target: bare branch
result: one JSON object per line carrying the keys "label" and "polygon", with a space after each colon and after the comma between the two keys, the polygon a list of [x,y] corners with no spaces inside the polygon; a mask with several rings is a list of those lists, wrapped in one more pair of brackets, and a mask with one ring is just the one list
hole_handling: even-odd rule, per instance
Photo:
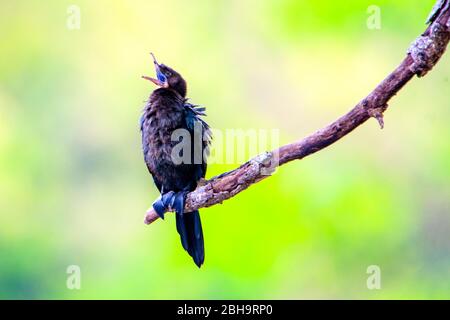
{"label": "bare branch", "polygon": [[[220,203],[232,197],[270,175],[276,166],[280,166],[294,160],[298,160],[325,148],[342,138],[372,117],[378,120],[380,127],[384,127],[383,114],[388,107],[388,101],[393,97],[416,75],[421,77],[431,70],[443,55],[450,39],[450,0],[439,0],[435,6],[429,20],[431,24],[422,35],[415,40],[409,49],[406,57],[397,68],[385,79],[364,99],[360,102],[349,112],[329,125],[301,140],[288,145],[283,146],[276,150],[258,156],[245,163],[238,168],[215,177],[197,187],[197,189],[187,195],[185,211],[189,212],[204,207],[208,207]],[[150,224],[159,218],[156,212],[151,208],[146,214],[145,223]]]}

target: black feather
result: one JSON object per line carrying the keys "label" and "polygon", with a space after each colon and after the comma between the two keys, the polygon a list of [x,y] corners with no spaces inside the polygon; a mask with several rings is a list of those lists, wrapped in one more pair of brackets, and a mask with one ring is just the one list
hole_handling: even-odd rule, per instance
{"label": "black feather", "polygon": [[189,254],[193,259],[197,266],[199,267],[203,264],[205,255],[204,252],[204,242],[201,222],[200,215],[198,211],[194,211],[189,213],[185,213],[182,218],[184,224],[186,228],[187,232],[188,249],[187,250]]}
{"label": "black feather", "polygon": [[184,210],[185,197],[185,193],[181,192],[179,192],[179,193],[175,195],[174,207],[176,214],[176,224],[178,233],[179,233],[183,248],[187,251],[189,252],[189,233],[187,227],[185,223]]}

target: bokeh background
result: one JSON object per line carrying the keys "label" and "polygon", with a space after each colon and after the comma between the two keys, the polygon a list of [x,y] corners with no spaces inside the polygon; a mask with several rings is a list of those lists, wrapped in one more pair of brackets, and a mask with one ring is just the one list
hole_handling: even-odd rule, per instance
{"label": "bokeh background", "polygon": [[[434,0],[364,1],[300,0],[102,1],[1,1],[0,21],[0,298],[61,299],[188,299],[208,298],[263,299],[366,298],[371,299],[450,298],[450,107],[449,98],[450,56],[446,54],[434,71],[422,80],[414,79],[392,102],[386,116],[386,128],[381,131],[373,120],[329,148],[306,159],[281,167],[276,174],[223,204],[201,210],[206,244],[206,263],[199,271],[180,245],[173,215],[148,227],[143,224],[143,214],[158,195],[142,159],[138,121],[144,102],[154,87],[139,76],[153,74],[149,51],[155,52],[159,60],[179,70],[188,81],[191,100],[207,107],[209,124],[218,129],[280,129],[280,144],[294,141],[329,123],[359,101],[402,60],[411,41],[421,32]],[[381,268],[381,290],[368,290],[366,269],[373,264]],[[66,286],[68,265],[81,267],[81,290],[69,290]],[[366,25],[369,5],[381,7],[381,30],[370,30]],[[80,30],[67,28],[69,5],[77,5],[81,11]],[[238,166],[214,164],[209,167],[208,177]]]}

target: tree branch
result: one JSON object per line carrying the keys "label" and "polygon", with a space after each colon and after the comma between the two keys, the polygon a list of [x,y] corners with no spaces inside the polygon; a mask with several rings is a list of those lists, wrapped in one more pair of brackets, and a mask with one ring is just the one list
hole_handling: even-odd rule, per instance
{"label": "tree branch", "polygon": [[[384,125],[383,114],[388,107],[388,101],[400,91],[415,75],[422,77],[434,67],[446,50],[450,37],[450,0],[439,0],[429,18],[430,24],[424,33],[416,39],[408,50],[406,57],[397,68],[385,79],[365,98],[346,114],[329,125],[301,140],[255,157],[242,165],[238,168],[215,177],[203,183],[195,190],[187,195],[185,207],[185,211],[188,212],[221,203],[246,189],[251,185],[265,179],[273,172],[275,168],[291,161],[301,159],[323,149],[337,141],[352,131],[372,117],[378,120],[382,129]],[[150,224],[159,218],[156,212],[151,207],[145,217],[145,223]]]}

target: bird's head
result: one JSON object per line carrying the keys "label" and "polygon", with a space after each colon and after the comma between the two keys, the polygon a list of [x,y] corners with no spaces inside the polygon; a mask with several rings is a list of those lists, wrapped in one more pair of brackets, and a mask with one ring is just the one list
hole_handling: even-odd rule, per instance
{"label": "bird's head", "polygon": [[156,78],[145,76],[141,77],[152,82],[158,86],[163,88],[167,88],[171,89],[175,91],[183,97],[187,96],[186,95],[187,87],[186,82],[178,72],[167,66],[163,64],[159,64],[156,59],[152,52],[151,52],[156,73]]}

